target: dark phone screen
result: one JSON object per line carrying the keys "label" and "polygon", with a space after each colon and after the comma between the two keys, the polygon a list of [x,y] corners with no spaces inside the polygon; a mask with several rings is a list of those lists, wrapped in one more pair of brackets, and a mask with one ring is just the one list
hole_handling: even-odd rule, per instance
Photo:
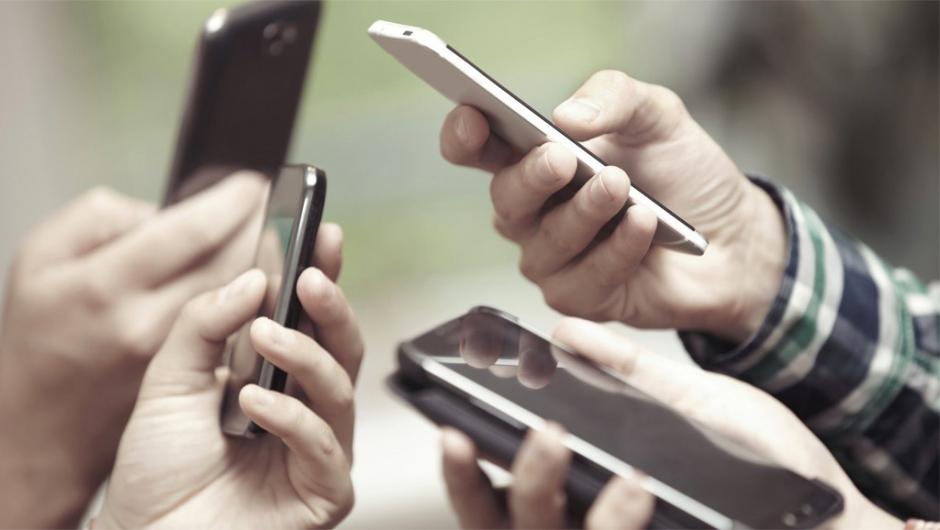
{"label": "dark phone screen", "polygon": [[[272,187],[257,250],[256,266],[264,272],[267,278],[267,289],[259,314],[280,323],[285,324],[289,302],[281,297],[282,290],[293,288],[285,284],[285,271],[295,231],[299,229],[298,216],[304,196],[304,176],[302,171],[294,171],[289,168],[281,172]],[[259,383],[264,362],[252,345],[248,331],[251,321],[238,332],[226,353],[226,362],[230,370],[223,409],[223,428],[228,432],[242,431],[249,422],[238,404],[238,394],[242,387],[249,383]]]}
{"label": "dark phone screen", "polygon": [[241,169],[255,170],[271,176],[285,161],[303,86],[319,15],[319,1],[283,1],[279,2],[256,2],[226,11],[220,9],[208,22],[197,51],[197,61],[167,191],[166,203],[173,203],[211,186],[226,175]]}
{"label": "dark phone screen", "polygon": [[[831,507],[833,496],[810,481],[766,461],[731,440],[711,432],[629,385],[611,373],[504,318],[487,311],[473,311],[412,341],[417,350],[464,377],[504,397],[539,417],[560,423],[574,435],[622,461],[639,469],[668,486],[726,516],[754,527],[783,527],[799,522],[793,519],[817,514]],[[808,505],[815,492],[822,494]]]}

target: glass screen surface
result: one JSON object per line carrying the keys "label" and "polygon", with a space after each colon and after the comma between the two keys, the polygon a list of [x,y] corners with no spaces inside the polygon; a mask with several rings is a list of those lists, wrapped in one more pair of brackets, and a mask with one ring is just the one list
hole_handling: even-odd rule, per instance
{"label": "glass screen surface", "polygon": [[471,311],[467,315],[449,322],[412,341],[418,351],[468,379],[490,390],[542,418],[560,423],[572,434],[699,502],[733,519],[755,527],[784,527],[780,517],[787,511],[799,509],[816,488],[811,482],[761,459],[739,445],[696,424],[627,384],[623,380],[508,320],[492,313]]}
{"label": "glass screen surface", "polygon": [[[281,300],[280,294],[283,288],[286,261],[293,240],[304,192],[303,172],[285,170],[274,180],[259,241],[256,258],[256,266],[264,272],[267,278],[267,289],[259,315],[283,322],[287,308],[287,300]],[[239,390],[246,384],[258,382],[263,361],[252,346],[248,331],[249,323],[237,334],[225,356],[230,372],[226,390],[223,425],[248,424],[237,403]]]}

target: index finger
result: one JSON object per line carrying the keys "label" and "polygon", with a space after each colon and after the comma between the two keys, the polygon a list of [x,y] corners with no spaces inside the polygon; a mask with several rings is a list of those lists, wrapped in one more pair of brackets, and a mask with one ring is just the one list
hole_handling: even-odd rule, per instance
{"label": "index finger", "polygon": [[462,528],[496,528],[503,527],[505,523],[505,515],[492,484],[477,463],[479,455],[473,442],[461,432],[446,426],[441,433],[443,474],[449,499]]}
{"label": "index finger", "polygon": [[225,244],[252,215],[257,212],[267,183],[263,176],[254,173],[244,172],[232,175],[213,187],[162,211],[150,221],[125,237],[119,239],[89,255],[89,265],[95,270],[112,275],[115,282],[124,285],[151,286],[158,285],[177,276]]}
{"label": "index finger", "polygon": [[576,318],[568,318],[561,320],[552,337],[577,352],[597,362],[613,369],[639,390],[673,407],[683,402],[695,402],[699,401],[684,399],[693,393],[704,393],[714,375],[706,372],[697,367],[681,363],[650,353],[632,341],[615,333],[599,324]]}
{"label": "index finger", "polygon": [[648,526],[653,514],[655,501],[653,496],[643,488],[639,480],[635,477],[623,477],[617,476],[609,481],[598,496],[586,515],[584,527],[588,530],[608,530],[612,529],[633,530],[639,530]]}
{"label": "index finger", "polygon": [[348,373],[351,381],[355,382],[364,352],[364,346],[357,320],[342,290],[336,285],[319,269],[309,268],[302,272],[296,286],[296,293],[308,317],[316,329],[316,339],[337,361]]}
{"label": "index finger", "polygon": [[557,424],[547,423],[544,429],[539,431],[530,431],[520,447],[512,466],[513,482],[510,489],[508,502],[510,514],[514,526],[521,528],[561,528],[565,526],[566,518],[566,501],[564,486],[570,465],[571,451],[563,445],[564,430]]}
{"label": "index finger", "polygon": [[500,138],[492,134],[486,118],[475,108],[465,105],[460,105],[451,111],[445,119],[440,135],[440,148],[442,156],[447,160],[457,165],[473,167],[494,173],[518,159],[519,155]]}
{"label": "index finger", "polygon": [[24,243],[22,260],[27,268],[34,268],[88,253],[131,230],[153,214],[155,208],[147,202],[125,196],[107,188],[97,187],[84,193],[50,216],[31,230]]}

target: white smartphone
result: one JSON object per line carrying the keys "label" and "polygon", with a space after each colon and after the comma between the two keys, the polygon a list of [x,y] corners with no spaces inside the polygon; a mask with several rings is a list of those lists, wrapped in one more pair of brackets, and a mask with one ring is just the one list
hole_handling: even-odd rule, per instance
{"label": "white smartphone", "polygon": [[[523,101],[493,79],[433,33],[425,29],[380,20],[373,23],[368,30],[370,36],[385,50],[415,74],[453,102],[472,106],[480,110],[487,118],[493,131],[501,138],[520,151],[526,152],[537,146],[550,141],[566,147],[578,158],[577,172],[572,183],[558,193],[569,197],[589,179],[607,165],[602,160],[565,134]],[[654,240],[656,244],[689,254],[702,255],[708,245],[707,239],[692,226],[658,202],[634,186],[631,189],[628,204],[641,204],[656,213],[658,224]],[[622,210],[617,219],[624,215]]]}

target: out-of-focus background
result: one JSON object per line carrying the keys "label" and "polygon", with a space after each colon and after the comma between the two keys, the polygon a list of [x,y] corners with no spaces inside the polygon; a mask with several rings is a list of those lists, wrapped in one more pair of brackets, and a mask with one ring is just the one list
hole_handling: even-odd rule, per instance
{"label": "out-of-focus background", "polygon": [[[746,171],[766,175],[790,187],[829,221],[866,241],[887,260],[933,280],[940,274],[940,176],[938,138],[938,2],[713,3],[709,2],[345,2],[327,4],[289,160],[324,167],[331,181],[326,218],[343,223],[346,235],[345,271],[341,282],[361,318],[369,348],[360,383],[355,479],[359,502],[345,527],[437,527],[453,525],[440,484],[436,430],[392,399],[381,385],[393,367],[394,343],[481,302],[501,307],[547,330],[557,318],[516,271],[517,252],[491,231],[487,177],[481,173],[449,166],[438,154],[437,132],[450,104],[384,54],[365,34],[377,17],[430,28],[546,115],[596,69],[614,68],[677,90],[693,114]],[[0,2],[0,262],[4,271],[24,230],[78,192],[99,183],[152,200],[162,192],[176,133],[193,46],[204,19],[223,2]],[[683,356],[671,333],[624,330],[666,355]]]}

